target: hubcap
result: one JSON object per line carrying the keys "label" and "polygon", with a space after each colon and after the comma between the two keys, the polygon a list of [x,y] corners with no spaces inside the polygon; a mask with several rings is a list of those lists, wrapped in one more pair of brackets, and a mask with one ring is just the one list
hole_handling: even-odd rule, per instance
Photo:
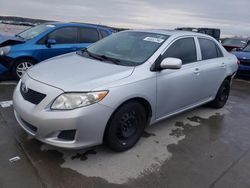
{"label": "hubcap", "polygon": [[16,69],[16,73],[19,78],[21,78],[21,77],[27,70],[33,66],[33,64],[29,62],[23,62],[19,64]]}
{"label": "hubcap", "polygon": [[132,136],[136,133],[138,122],[138,120],[136,116],[136,114],[133,110],[133,112],[129,112],[124,114],[120,119],[119,124],[120,126],[118,127],[117,134],[118,138],[122,140],[125,140]]}

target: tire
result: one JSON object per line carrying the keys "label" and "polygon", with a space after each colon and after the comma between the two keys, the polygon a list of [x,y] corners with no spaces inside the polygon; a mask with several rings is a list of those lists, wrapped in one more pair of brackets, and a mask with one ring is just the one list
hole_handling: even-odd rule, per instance
{"label": "tire", "polygon": [[214,100],[213,101],[209,103],[211,107],[218,109],[224,107],[224,106],[226,103],[229,97],[230,91],[230,81],[228,80],[224,80],[219,89]]}
{"label": "tire", "polygon": [[147,120],[145,108],[139,103],[137,102],[128,102],[123,105],[119,108],[115,112],[111,117],[107,126],[104,137],[104,143],[112,150],[118,152],[122,152],[127,150],[133,147],[138,141],[142,135],[145,127],[147,123]]}
{"label": "tire", "polygon": [[36,63],[34,60],[27,58],[22,58],[24,59],[19,59],[15,61],[12,69],[12,76],[15,80],[19,80],[24,73]]}

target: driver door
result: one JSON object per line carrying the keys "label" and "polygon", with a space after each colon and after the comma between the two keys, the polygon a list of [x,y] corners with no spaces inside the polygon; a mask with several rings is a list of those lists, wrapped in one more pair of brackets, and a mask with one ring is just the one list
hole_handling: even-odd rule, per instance
{"label": "driver door", "polygon": [[[76,27],[65,27],[54,30],[50,33],[44,38],[40,41],[38,42],[36,51],[37,55],[41,61],[49,58],[67,53],[73,52],[78,50],[77,47],[77,40],[78,28]],[[56,44],[50,45],[47,44],[48,39],[52,39],[56,41]]]}
{"label": "driver door", "polygon": [[202,96],[201,96],[199,91],[202,87],[202,83],[200,78],[201,74],[201,71],[199,67],[199,62],[197,62],[197,48],[194,37],[182,37],[184,38],[179,38],[172,43],[162,55],[162,59],[169,57],[177,58],[181,59],[183,64],[181,69],[173,70],[166,69],[161,71],[157,73],[157,101],[156,118],[159,119],[169,115],[171,115],[183,110],[193,105],[202,100]]}

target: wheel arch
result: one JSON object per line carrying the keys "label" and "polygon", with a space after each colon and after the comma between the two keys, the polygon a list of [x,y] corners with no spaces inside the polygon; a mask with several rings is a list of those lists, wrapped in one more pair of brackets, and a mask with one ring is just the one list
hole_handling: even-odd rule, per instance
{"label": "wheel arch", "polygon": [[228,80],[230,83],[232,81],[233,75],[229,75],[223,80]]}
{"label": "wheel arch", "polygon": [[24,59],[29,59],[35,62],[36,65],[38,62],[39,61],[35,58],[31,56],[19,56],[21,57],[17,57],[13,62],[11,68],[11,70],[13,70],[13,66],[14,68],[16,62],[21,60]]}
{"label": "wheel arch", "polygon": [[[13,61],[14,63],[22,59],[29,59],[35,62],[36,63],[38,63],[38,60],[35,58],[31,56],[22,56],[18,57]],[[14,64],[13,63],[13,65],[14,65]]]}
{"label": "wheel arch", "polygon": [[105,135],[108,128],[109,123],[111,119],[118,109],[120,108],[127,103],[132,102],[137,102],[141,104],[144,108],[146,112],[147,121],[147,125],[149,123],[153,113],[152,108],[152,107],[149,101],[142,97],[133,97],[135,98],[131,98],[124,101],[119,105],[118,106],[113,112],[110,117],[105,128],[103,136],[103,140],[104,142]]}

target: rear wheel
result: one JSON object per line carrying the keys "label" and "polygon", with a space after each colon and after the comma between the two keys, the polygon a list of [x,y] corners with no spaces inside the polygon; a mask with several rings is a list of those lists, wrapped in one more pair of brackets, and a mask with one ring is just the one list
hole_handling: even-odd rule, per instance
{"label": "rear wheel", "polygon": [[224,107],[224,106],[226,103],[229,97],[230,91],[230,81],[228,80],[224,80],[219,89],[215,98],[210,104],[211,107],[216,108],[220,108]]}
{"label": "rear wheel", "polygon": [[20,59],[15,62],[12,70],[12,75],[15,80],[19,80],[25,72],[35,64],[35,61],[31,59],[27,58],[23,58],[25,59]]}
{"label": "rear wheel", "polygon": [[147,121],[146,120],[146,112],[144,108],[140,103],[136,102],[129,102],[120,107],[112,116],[108,124],[108,126],[105,132],[104,138],[104,142],[108,147],[114,151],[120,152],[125,151],[133,147],[138,141],[142,135]]}

